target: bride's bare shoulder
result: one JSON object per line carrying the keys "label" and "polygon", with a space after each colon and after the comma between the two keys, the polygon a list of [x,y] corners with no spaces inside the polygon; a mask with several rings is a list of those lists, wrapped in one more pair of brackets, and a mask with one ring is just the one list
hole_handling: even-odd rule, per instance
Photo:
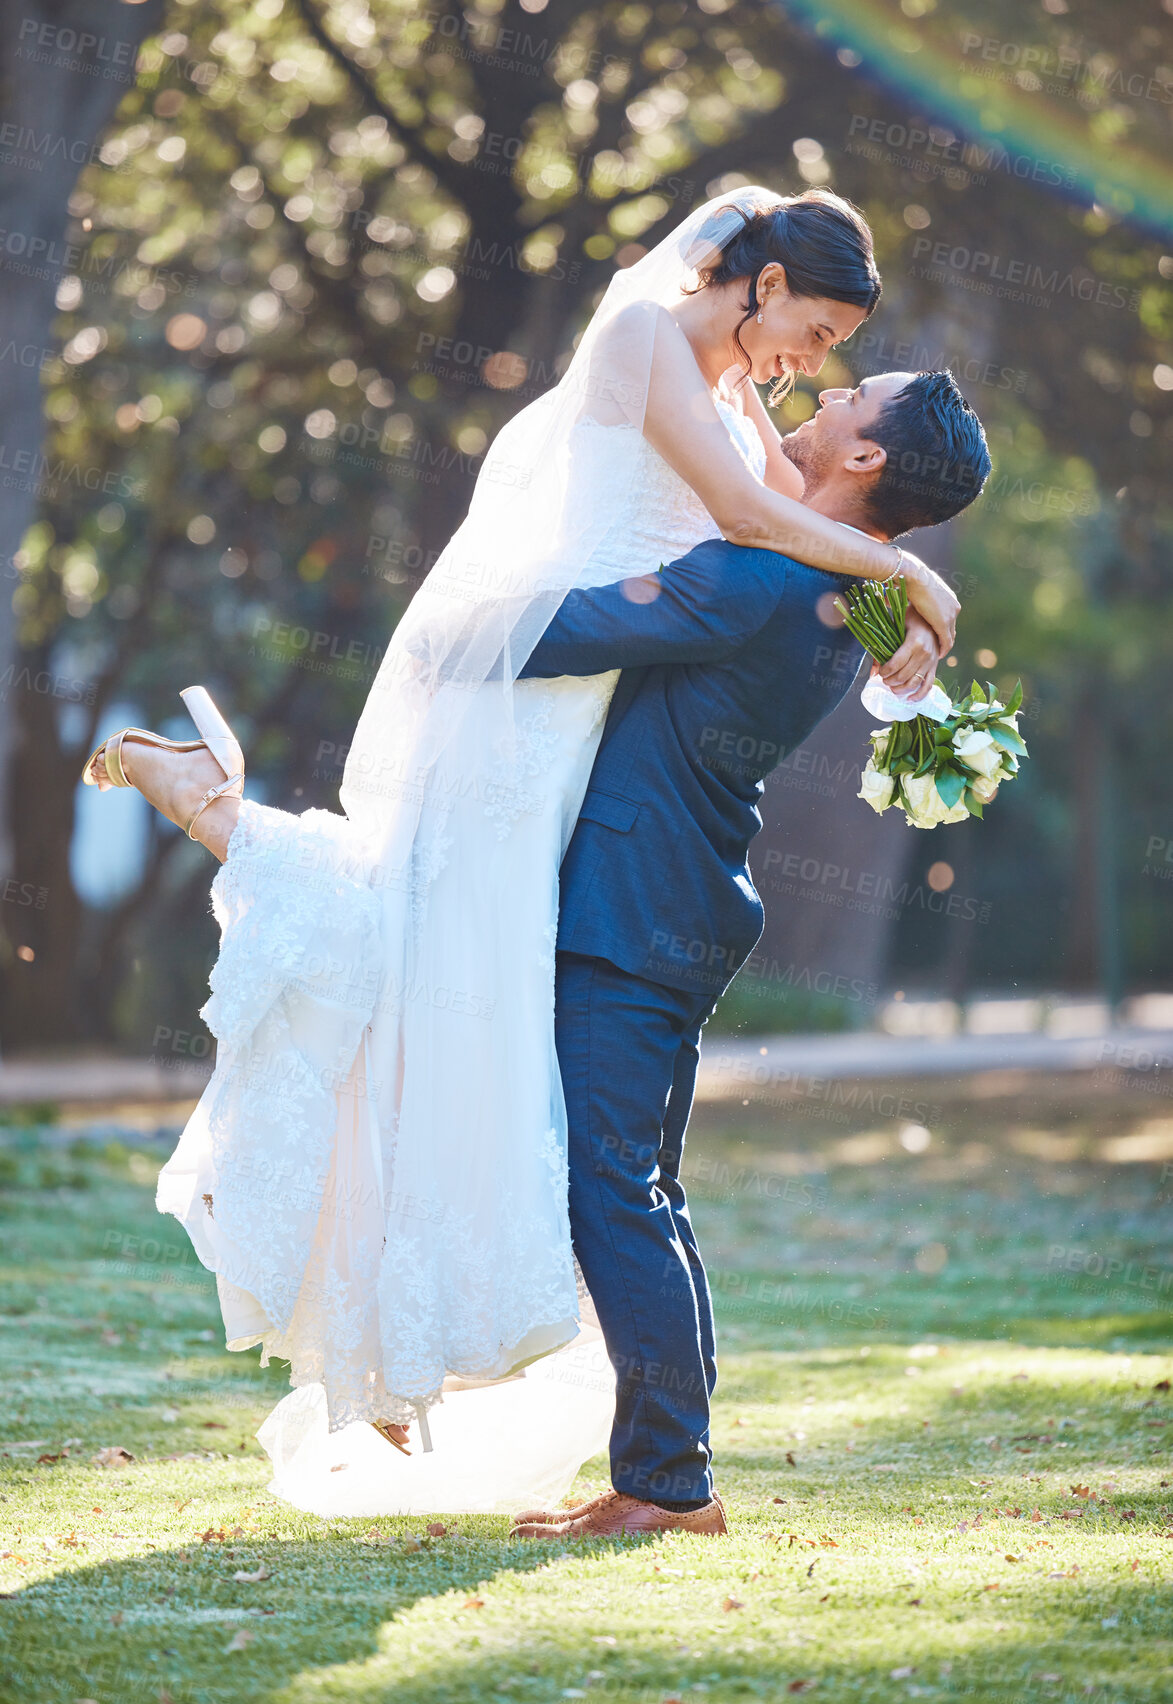
{"label": "bride's bare shoulder", "polygon": [[642,347],[650,354],[658,336],[670,332],[676,337],[684,338],[677,322],[665,307],[655,301],[642,299],[626,303],[607,318],[598,331],[598,344],[603,347],[627,346],[631,348]]}

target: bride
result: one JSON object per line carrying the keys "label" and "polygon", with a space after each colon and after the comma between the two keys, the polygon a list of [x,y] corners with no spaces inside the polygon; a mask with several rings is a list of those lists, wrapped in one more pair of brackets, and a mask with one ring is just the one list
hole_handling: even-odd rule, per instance
{"label": "bride", "polygon": [[522,682],[516,677],[568,590],[646,575],[716,533],[859,578],[904,574],[911,601],[949,647],[957,600],[920,560],[802,507],[802,485],[754,384],[785,394],[796,372],[811,376],[873,310],[881,294],[867,222],[847,203],[821,190],[786,198],[752,186],[711,199],[610,284],[559,384],[516,415],[494,439],[465,518],[398,626],[356,730],[340,794],[344,813],[287,814],[244,798],[241,748],[202,687],[184,693],[202,739],[179,744],[135,728],[112,736],[85,765],[89,784],[133,786],[222,861],[211,894],[223,938],[203,1016],[218,1042],[216,1070],[159,1182],[158,1207],[179,1217],[217,1282],[228,1347],[288,1360],[294,1389],[262,1430],[283,1494],[322,1513],[498,1507],[562,1494],[584,1459],[604,1442],[612,1403],[609,1365],[581,1352],[590,1299],[579,1295],[567,1213],[565,1112],[554,1044],[554,970],[559,864],[577,817],[617,676]]}

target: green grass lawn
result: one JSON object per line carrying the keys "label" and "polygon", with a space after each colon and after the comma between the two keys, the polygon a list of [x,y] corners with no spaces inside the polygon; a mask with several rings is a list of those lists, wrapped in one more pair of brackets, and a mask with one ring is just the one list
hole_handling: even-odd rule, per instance
{"label": "green grass lawn", "polygon": [[[153,1213],[153,1179],[170,1139],[118,1143],[67,1118],[56,1129],[10,1128],[0,1156],[3,1209],[0,1466],[0,1696],[26,1704],[245,1701],[635,1700],[780,1698],[814,1689],[825,1700],[1157,1701],[1173,1694],[1173,1482],[1169,1334],[1173,1124],[1149,1098],[1097,1093],[1088,1082],[982,1081],[975,1085],[896,1085],[836,1107],[822,1101],[699,1107],[685,1167],[717,1301],[722,1373],[713,1425],[719,1483],[734,1517],[729,1541],[674,1537],[579,1546],[509,1543],[504,1519],[456,1515],[433,1534],[422,1519],[320,1521],[274,1500],[254,1430],[285,1387],[280,1371],[222,1351],[214,1289],[175,1225]],[[606,1483],[603,1457],[586,1465],[580,1493]]]}

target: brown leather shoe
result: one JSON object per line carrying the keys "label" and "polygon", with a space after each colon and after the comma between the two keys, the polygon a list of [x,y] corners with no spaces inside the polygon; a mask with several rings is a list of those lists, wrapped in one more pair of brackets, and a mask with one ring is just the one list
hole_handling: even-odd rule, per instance
{"label": "brown leather shoe", "polygon": [[512,1525],[563,1523],[578,1517],[595,1508],[615,1494],[610,1489],[585,1501],[555,1509],[541,1508],[528,1509],[520,1512],[513,1518]]}
{"label": "brown leather shoe", "polygon": [[552,1522],[518,1520],[511,1529],[511,1538],[590,1539],[678,1531],[710,1536],[723,1535],[728,1531],[724,1507],[718,1495],[696,1511],[675,1512],[612,1490],[584,1505],[585,1512],[567,1511],[567,1518]]}

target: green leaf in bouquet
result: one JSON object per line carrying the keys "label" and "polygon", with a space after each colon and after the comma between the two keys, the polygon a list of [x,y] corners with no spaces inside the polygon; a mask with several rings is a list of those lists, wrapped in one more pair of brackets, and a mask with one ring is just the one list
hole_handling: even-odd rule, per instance
{"label": "green leaf in bouquet", "polygon": [[1029,755],[1024,740],[1013,730],[995,718],[989,722],[986,729],[993,741],[1003,750],[1020,755]]}
{"label": "green leaf in bouquet", "polygon": [[973,793],[971,788],[967,787],[964,795],[964,799],[967,809],[971,815],[979,819],[983,818],[983,806]]}
{"label": "green leaf in bouquet", "polygon": [[970,693],[970,699],[973,704],[987,704],[987,699],[979,684],[975,679],[971,682]]}
{"label": "green leaf in bouquet", "polygon": [[967,790],[965,776],[957,770],[947,767],[938,772],[935,779],[936,789],[947,806],[951,808],[957,804],[963,792]]}
{"label": "green leaf in bouquet", "polygon": [[1018,711],[1022,704],[1023,698],[1023,690],[1020,678],[1007,705],[1007,714],[1013,714]]}

